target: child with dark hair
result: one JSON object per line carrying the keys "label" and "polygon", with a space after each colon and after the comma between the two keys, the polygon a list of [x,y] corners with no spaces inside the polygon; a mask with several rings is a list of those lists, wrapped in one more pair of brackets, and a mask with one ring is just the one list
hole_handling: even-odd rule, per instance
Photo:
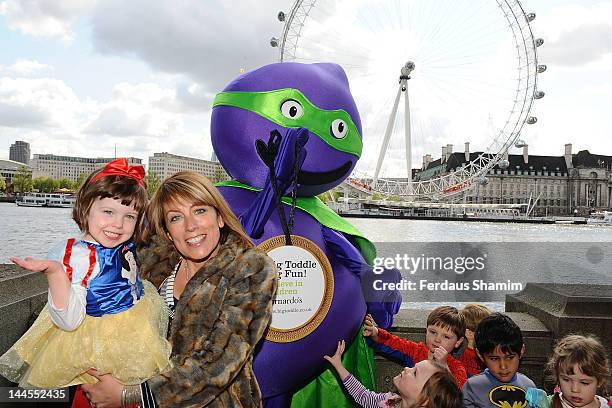
{"label": "child with dark hair", "polygon": [[369,344],[377,350],[400,362],[405,366],[412,367],[417,363],[424,360],[435,360],[447,366],[461,388],[467,379],[466,371],[461,362],[449,355],[462,345],[465,332],[465,323],[464,318],[454,306],[442,306],[435,309],[428,315],[427,322],[426,341],[418,343],[407,339],[399,338],[383,329],[378,328],[370,315],[366,316],[363,334],[367,339]]}
{"label": "child with dark hair", "polygon": [[535,386],[532,380],[518,372],[519,364],[525,350],[521,330],[512,319],[501,313],[494,313],[481,321],[477,328],[475,335],[475,342],[478,355],[484,362],[487,367],[483,373],[472,377],[466,382],[463,388],[464,408],[524,407],[527,405],[526,396],[527,389]]}
{"label": "child with dark hair", "polygon": [[170,368],[169,359],[171,348],[166,338],[168,311],[155,287],[139,277],[135,253],[136,240],[147,202],[144,168],[139,165],[130,165],[126,159],[117,159],[92,173],[77,191],[73,217],[83,236],[63,240],[50,250],[46,259],[10,258],[14,263],[29,271],[45,273],[49,288],[47,305],[32,326],[13,347],[0,357],[0,374],[23,387],[55,388],[98,381],[87,371],[94,367],[102,374],[111,373],[125,384],[137,384]]}
{"label": "child with dark hair", "polygon": [[467,343],[462,353],[458,358],[464,366],[469,377],[482,373],[485,368],[484,363],[478,356],[475,349],[475,332],[478,325],[482,320],[491,314],[491,310],[483,305],[474,303],[464,306],[460,312],[464,315],[466,326],[465,336]]}

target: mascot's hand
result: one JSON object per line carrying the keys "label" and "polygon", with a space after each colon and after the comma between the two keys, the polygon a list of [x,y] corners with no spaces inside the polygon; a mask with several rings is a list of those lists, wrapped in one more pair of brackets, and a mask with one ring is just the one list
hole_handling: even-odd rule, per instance
{"label": "mascot's hand", "polygon": [[303,127],[298,129],[288,129],[285,135],[281,137],[280,133],[276,130],[271,133],[267,144],[261,140],[256,140],[256,147],[258,154],[270,169],[270,173],[261,192],[246,211],[239,218],[247,234],[254,239],[258,239],[263,235],[265,225],[278,204],[275,195],[274,185],[272,178],[273,172],[276,179],[276,186],[280,195],[286,195],[293,186],[293,181],[300,169],[306,157],[306,150],[304,146],[308,140],[308,130]]}
{"label": "mascot's hand", "polygon": [[396,289],[389,289],[389,284],[396,284],[401,282],[402,276],[398,269],[394,268],[377,268],[375,273],[372,268],[363,272],[361,278],[362,289],[368,310],[380,327],[385,329],[393,325],[393,316],[399,311],[402,301],[402,297],[400,291]]}
{"label": "mascot's hand", "polygon": [[282,196],[288,193],[294,179],[301,168],[307,154],[305,146],[309,138],[308,130],[305,128],[289,128],[283,137],[276,130],[271,133],[267,146],[262,140],[256,140],[256,148],[260,157],[268,167],[274,166],[275,173],[278,187]]}

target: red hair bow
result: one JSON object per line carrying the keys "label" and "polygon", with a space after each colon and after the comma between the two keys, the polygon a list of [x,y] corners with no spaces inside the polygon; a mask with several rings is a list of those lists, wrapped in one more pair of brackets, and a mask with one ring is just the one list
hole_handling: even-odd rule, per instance
{"label": "red hair bow", "polygon": [[103,170],[91,179],[92,184],[101,178],[107,176],[122,176],[134,179],[142,186],[144,187],[143,179],[145,176],[144,166],[140,165],[136,165],[130,166],[126,158],[119,158],[108,163],[104,166]]}

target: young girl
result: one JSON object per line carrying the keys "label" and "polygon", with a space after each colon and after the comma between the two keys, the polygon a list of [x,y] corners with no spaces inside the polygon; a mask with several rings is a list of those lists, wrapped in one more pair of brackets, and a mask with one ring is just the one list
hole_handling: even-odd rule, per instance
{"label": "young girl", "polygon": [[336,369],[345,388],[357,403],[365,408],[391,407],[408,408],[462,408],[462,395],[453,376],[446,367],[435,361],[431,360],[420,361],[412,368],[407,367],[392,380],[399,393],[377,393],[368,390],[354,377],[346,369],[340,360],[346,346],[344,340],[338,342],[337,350],[332,357],[324,356],[332,365]]}
{"label": "young girl", "polygon": [[606,383],[610,375],[610,370],[606,351],[596,338],[577,335],[570,335],[561,339],[556,346],[548,365],[549,369],[553,374],[560,388],[561,392],[548,397],[544,391],[533,388],[528,389],[527,398],[530,407],[539,408],[608,408],[608,401],[596,394],[597,390],[605,390]]}
{"label": "young girl", "polygon": [[129,166],[126,159],[117,159],[91,174],[78,190],[72,216],[84,234],[80,239],[70,238],[51,250],[47,259],[11,258],[14,263],[33,272],[44,272],[49,283],[48,303],[32,326],[16,344],[0,358],[0,374],[23,387],[54,388],[97,381],[85,371],[95,367],[100,373],[111,373],[125,384],[137,384],[167,369],[169,364],[170,346],[166,339],[168,312],[155,288],[149,283],[140,281],[137,270],[134,244],[131,240],[140,223],[147,200],[142,166]]}

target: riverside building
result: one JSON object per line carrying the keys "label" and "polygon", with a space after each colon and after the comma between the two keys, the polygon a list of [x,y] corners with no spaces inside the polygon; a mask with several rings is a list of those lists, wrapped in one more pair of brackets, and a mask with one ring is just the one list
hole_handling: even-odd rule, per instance
{"label": "riverside building", "polygon": [[[498,203],[515,204],[526,203],[530,200],[537,200],[533,215],[586,215],[593,211],[612,210],[612,156],[595,155],[584,149],[573,155],[571,144],[565,144],[565,153],[561,156],[537,156],[528,154],[528,146],[524,145],[522,155],[507,155],[508,166],[504,169],[497,165],[486,174],[487,184],[478,183],[467,194],[466,203],[485,203],[494,204]],[[421,170],[415,176],[416,181],[440,176],[459,169],[463,164],[476,159],[482,152],[470,152],[468,142],[463,152],[453,152],[453,145],[442,146],[441,159],[433,161],[431,155],[424,156]]]}
{"label": "riverside building", "polygon": [[[34,154],[31,165],[33,171],[32,178],[43,177],[48,177],[54,179],[58,179],[65,178],[72,181],[77,181],[81,174],[89,174],[102,167],[107,163],[116,158],[91,158],[67,156],[61,156],[50,154]],[[127,157],[129,165],[138,164],[142,164],[142,159],[131,157]]]}
{"label": "riverside building", "polygon": [[7,184],[11,184],[13,179],[20,169],[24,167],[27,171],[31,172],[32,170],[30,166],[20,162],[12,160],[0,159],[0,177],[4,178]]}
{"label": "riverside building", "polygon": [[[149,157],[148,167],[149,171],[154,172],[163,180],[180,171],[194,171],[208,177],[214,183],[230,179],[227,173],[218,161],[214,160],[211,161],[172,154],[165,152],[160,153],[154,153],[154,155]],[[215,158],[213,153],[213,160]]]}
{"label": "riverside building", "polygon": [[17,141],[10,146],[9,155],[9,160],[22,163],[22,164],[29,165],[30,163],[30,146],[28,142],[22,141]]}

